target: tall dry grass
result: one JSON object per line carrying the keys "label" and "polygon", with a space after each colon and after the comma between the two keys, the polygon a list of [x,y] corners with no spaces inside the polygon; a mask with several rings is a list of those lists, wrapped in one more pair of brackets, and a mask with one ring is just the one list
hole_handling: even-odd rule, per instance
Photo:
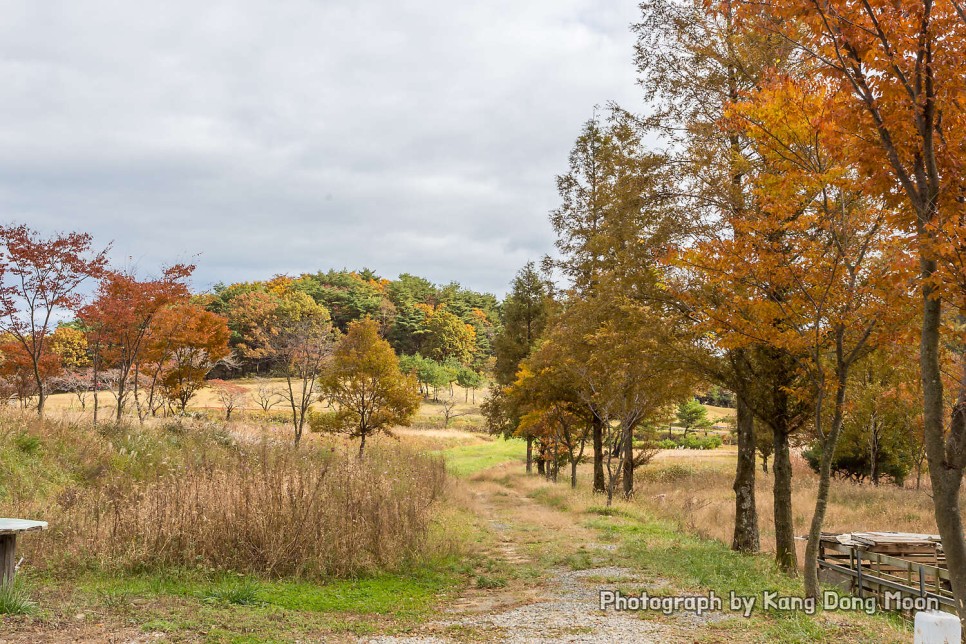
{"label": "tall dry grass", "polygon": [[[683,451],[665,452],[640,472],[635,480],[635,501],[662,516],[675,521],[684,529],[699,535],[730,543],[734,524],[734,494],[732,490],[735,463],[733,450],[724,449],[707,452]],[[832,483],[825,525],[826,532],[879,531],[895,531],[936,534],[937,530],[928,488],[898,487],[890,485],[875,486],[836,479]],[[817,494],[817,477],[802,458],[793,454],[792,505],[796,535],[807,534]],[[774,546],[773,497],[773,476],[759,470],[756,474],[756,497],[763,550],[772,551]],[[804,551],[804,542],[799,542],[800,558]]]}
{"label": "tall dry grass", "polygon": [[[218,426],[192,425],[107,428],[98,433],[84,426],[3,417],[0,422],[15,426],[0,449],[0,465],[15,464],[0,500],[0,513],[49,520],[51,528],[45,536],[22,540],[30,565],[69,572],[84,567],[132,570],[178,568],[195,568],[274,576],[322,577],[355,575],[398,569],[420,561],[432,547],[427,539],[446,487],[446,471],[441,459],[419,453],[398,444],[373,445],[362,460],[343,445],[313,442],[296,450],[285,440],[235,441]],[[16,479],[39,470],[50,483],[38,489]],[[16,441],[34,446],[26,452],[17,449]]]}

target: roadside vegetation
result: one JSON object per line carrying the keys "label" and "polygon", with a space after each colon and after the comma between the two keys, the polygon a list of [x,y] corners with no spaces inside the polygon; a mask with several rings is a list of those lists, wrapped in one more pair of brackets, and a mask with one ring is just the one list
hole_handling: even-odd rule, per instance
{"label": "roadside vegetation", "polygon": [[26,629],[65,628],[81,637],[103,627],[161,632],[241,636],[249,628],[267,638],[276,619],[282,619],[287,637],[398,628],[425,616],[440,598],[464,584],[470,574],[460,562],[475,531],[466,512],[455,505],[442,456],[429,454],[413,441],[376,440],[360,460],[352,443],[315,434],[297,449],[270,430],[190,419],[102,426],[97,429],[67,421],[8,412],[2,416],[0,508],[5,516],[26,516],[50,522],[50,530],[21,538],[20,553],[24,558],[17,586],[5,590],[0,603],[4,615],[25,615],[7,626]]}

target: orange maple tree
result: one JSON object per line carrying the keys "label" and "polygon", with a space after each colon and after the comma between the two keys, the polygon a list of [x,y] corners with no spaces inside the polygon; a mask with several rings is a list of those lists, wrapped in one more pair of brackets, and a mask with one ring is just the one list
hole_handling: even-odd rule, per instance
{"label": "orange maple tree", "polygon": [[156,393],[158,385],[167,400],[177,403],[181,413],[185,412],[188,402],[204,386],[205,378],[217,362],[229,356],[230,352],[228,343],[230,334],[225,318],[192,303],[179,303],[162,309],[154,318],[148,332],[143,357],[146,367],[139,370],[148,372],[150,384],[146,409],[153,413],[156,408]]}
{"label": "orange maple tree", "polygon": [[[95,351],[94,362],[95,371],[99,371],[106,366],[118,370],[116,386],[116,420],[120,422],[131,388],[128,383],[133,382],[133,389],[138,387],[142,354],[147,334],[156,315],[166,307],[178,302],[186,302],[190,294],[185,282],[194,270],[194,265],[177,264],[163,270],[160,278],[143,280],[131,272],[110,271],[100,283],[93,301],[81,310],[80,317],[88,331],[88,345]],[[95,373],[94,394],[94,423],[97,419],[99,384]]]}

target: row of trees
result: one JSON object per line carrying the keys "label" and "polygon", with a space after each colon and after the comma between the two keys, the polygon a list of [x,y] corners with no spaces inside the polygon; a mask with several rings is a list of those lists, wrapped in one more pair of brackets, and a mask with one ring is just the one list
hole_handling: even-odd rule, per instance
{"label": "row of trees", "polygon": [[280,291],[301,293],[329,311],[334,328],[344,333],[351,322],[368,317],[378,322],[382,333],[399,355],[421,354],[439,362],[453,361],[480,371],[485,369],[492,354],[492,339],[499,326],[499,305],[493,296],[468,290],[455,283],[444,286],[437,286],[422,278],[404,274],[396,280],[386,280],[367,269],[360,272],[337,271],[303,275],[295,279],[277,278],[268,281],[216,285],[213,294],[204,297],[206,308],[225,317],[232,333],[231,345],[236,351],[236,369],[241,373],[263,373],[271,370],[273,363],[263,349],[266,341],[257,334],[273,308]]}
{"label": "row of trees", "polygon": [[[92,239],[87,234],[69,233],[46,238],[24,226],[0,227],[0,331],[3,335],[1,373],[4,399],[34,400],[42,418],[51,389],[73,392],[85,410],[91,398],[94,424],[98,423],[104,394],[112,397],[116,423],[133,409],[140,421],[166,411],[183,413],[215,367],[233,371],[237,354],[257,360],[272,373],[284,377],[283,388],[255,392],[261,406],[268,411],[280,398],[289,408],[296,446],[300,442],[315,403],[321,400],[335,412],[317,417],[315,424],[365,439],[371,433],[409,420],[418,405],[419,393],[415,377],[403,375],[391,345],[379,336],[385,325],[368,316],[346,323],[344,334],[332,320],[328,309],[307,293],[301,281],[280,276],[231,300],[248,302],[233,309],[231,319],[218,314],[214,297],[191,295],[187,282],[195,266],[180,263],[164,269],[157,278],[141,278],[132,271],[109,267],[105,251],[92,251]],[[458,366],[457,378],[478,387],[477,373],[463,366],[473,358],[465,343],[451,356],[446,352],[474,333],[442,305],[428,312],[429,330],[442,330],[425,341],[430,352]],[[213,388],[229,416],[244,395],[238,386],[218,380]],[[84,302],[81,285],[93,283],[92,295]]]}
{"label": "row of trees", "polygon": [[643,20],[635,27],[640,81],[653,112],[644,118],[616,108],[586,124],[571,153],[569,172],[557,179],[562,205],[552,213],[560,259],[547,262],[569,278],[568,289],[555,298],[542,298],[543,288],[518,293],[533,267],[524,268],[510,298],[547,300],[535,338],[510,330],[520,350],[496,356],[502,376],[488,413],[494,429],[528,435],[533,431],[557,453],[575,425],[592,436],[595,490],[613,493],[609,459],[617,459],[624,494],[632,492],[633,465],[647,456],[640,431],[700,381],[735,394],[738,447],[734,549],[753,552],[760,548],[755,493],[756,424],[767,432],[773,461],[775,546],[778,564],[792,575],[798,572],[792,517],[790,452],[794,443],[808,443],[820,478],[804,560],[806,594],[818,593],[816,558],[832,473],[856,446],[846,429],[862,425],[868,438],[869,474],[876,481],[888,464],[881,457],[889,437],[922,443],[960,617],[966,616],[966,548],[958,497],[966,461],[966,399],[961,318],[966,285],[963,263],[963,107],[960,100],[966,15],[955,2],[823,3],[795,0],[748,3],[651,0],[642,4]]}

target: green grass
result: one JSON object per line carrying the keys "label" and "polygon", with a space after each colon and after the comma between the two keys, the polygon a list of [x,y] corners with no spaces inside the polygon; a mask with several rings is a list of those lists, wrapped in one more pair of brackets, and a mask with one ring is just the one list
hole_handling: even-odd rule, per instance
{"label": "green grass", "polygon": [[367,578],[332,580],[320,583],[302,580],[268,580],[228,574],[202,574],[191,570],[162,574],[125,574],[91,573],[74,581],[72,593],[79,606],[65,610],[71,613],[85,606],[96,611],[107,609],[139,624],[143,631],[169,633],[176,636],[204,633],[206,641],[220,642],[318,640],[327,634],[344,633],[359,635],[405,630],[431,615],[443,598],[454,593],[468,581],[456,558],[442,560],[405,574],[384,574]]}
{"label": "green grass", "polygon": [[321,586],[302,582],[275,582],[264,587],[258,596],[269,604],[290,610],[327,613],[355,613],[389,615],[396,617],[415,618],[425,614],[431,609],[441,594],[457,585],[460,581],[456,575],[445,570],[427,570],[408,575],[385,575],[369,579],[335,581]]}
{"label": "green grass", "polygon": [[458,476],[468,476],[477,472],[508,462],[524,462],[526,455],[526,442],[519,439],[504,440],[500,438],[485,443],[472,445],[466,445],[445,449],[440,452],[444,457],[449,471]]}
{"label": "green grass", "polygon": [[256,582],[246,579],[235,583],[216,587],[212,589],[203,595],[203,600],[237,605],[257,605],[261,603],[259,597],[260,587]]}
{"label": "green grass", "polygon": [[0,586],[0,615],[29,615],[36,611],[36,605],[29,597],[21,582],[12,584],[7,584]]}
{"label": "green grass", "polygon": [[416,617],[428,611],[439,596],[462,582],[451,562],[439,562],[436,567],[421,569],[408,574],[389,574],[360,579],[332,580],[324,583],[290,580],[265,580],[224,575],[207,578],[192,572],[119,576],[97,575],[79,581],[78,587],[85,592],[118,602],[124,599],[161,597],[166,596],[200,600],[208,603],[275,607],[292,611],[324,613],[356,613],[392,615],[400,617]]}
{"label": "green grass", "polygon": [[731,632],[750,634],[770,642],[855,641],[903,641],[908,638],[908,627],[895,615],[868,616],[850,613],[848,620],[829,620],[820,612],[815,617],[798,612],[764,611],[760,608],[762,593],[767,590],[786,596],[802,596],[802,583],[781,573],[770,557],[739,554],[730,550],[725,544],[680,532],[673,524],[636,511],[625,511],[617,513],[593,512],[584,524],[599,531],[602,541],[618,544],[618,556],[633,567],[645,572],[649,578],[666,580],[669,584],[651,594],[705,593],[710,590],[726,598],[730,592],[758,597],[758,608],[751,619],[736,617],[714,624],[708,633],[722,635]]}

